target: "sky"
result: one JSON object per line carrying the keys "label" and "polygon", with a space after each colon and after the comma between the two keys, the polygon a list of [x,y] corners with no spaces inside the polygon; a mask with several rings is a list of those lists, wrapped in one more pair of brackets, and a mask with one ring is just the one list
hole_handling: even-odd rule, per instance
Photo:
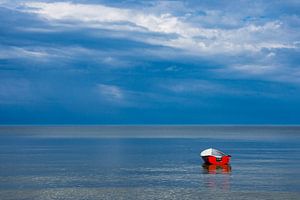
{"label": "sky", "polygon": [[244,0],[240,1],[195,0],[185,1],[118,1],[98,0],[40,1],[0,0],[0,124],[276,124],[300,124],[300,0],[272,1]]}

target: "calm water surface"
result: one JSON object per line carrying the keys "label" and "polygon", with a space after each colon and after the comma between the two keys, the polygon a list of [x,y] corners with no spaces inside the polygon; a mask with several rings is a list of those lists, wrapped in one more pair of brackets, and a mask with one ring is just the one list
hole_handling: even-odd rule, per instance
{"label": "calm water surface", "polygon": [[[300,192],[300,127],[278,126],[272,127],[200,126],[90,126],[62,127],[2,126],[0,130],[0,199],[125,199],[199,199],[203,198],[226,199],[299,199]],[[202,161],[199,156],[200,151],[210,147],[214,147],[232,155],[232,161],[230,166],[221,168],[202,166]]]}

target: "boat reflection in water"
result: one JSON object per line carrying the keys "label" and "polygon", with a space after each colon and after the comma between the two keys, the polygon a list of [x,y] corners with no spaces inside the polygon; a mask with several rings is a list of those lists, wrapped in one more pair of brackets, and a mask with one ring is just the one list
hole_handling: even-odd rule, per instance
{"label": "boat reflection in water", "polygon": [[203,170],[203,173],[206,174],[227,174],[231,173],[231,166],[229,165],[217,165],[203,164],[202,166]]}
{"label": "boat reflection in water", "polygon": [[231,175],[230,177],[231,171],[231,166],[229,165],[215,165],[203,164],[202,167],[202,173],[204,174],[203,179],[203,186],[208,189],[217,190],[229,191],[230,189]]}

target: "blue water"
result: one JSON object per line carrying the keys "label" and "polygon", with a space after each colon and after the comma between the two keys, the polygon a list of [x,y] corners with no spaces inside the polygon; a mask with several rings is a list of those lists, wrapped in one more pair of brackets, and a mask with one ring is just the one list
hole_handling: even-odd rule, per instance
{"label": "blue water", "polygon": [[[153,126],[77,127],[29,127],[10,127],[0,127],[0,199],[195,199],[211,197],[218,199],[299,199],[300,192],[300,127],[217,127],[185,126]],[[212,170],[202,166],[202,161],[199,155],[200,151],[210,147],[217,148],[233,156],[231,164],[227,169]]]}

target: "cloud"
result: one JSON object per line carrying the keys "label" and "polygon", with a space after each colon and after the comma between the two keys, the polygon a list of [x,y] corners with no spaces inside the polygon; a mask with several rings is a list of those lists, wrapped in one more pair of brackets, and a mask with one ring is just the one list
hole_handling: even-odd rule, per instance
{"label": "cloud", "polygon": [[253,75],[261,75],[271,73],[278,69],[278,67],[272,66],[253,65],[235,65],[237,66],[232,66],[231,69],[237,71],[242,72],[246,74]]}
{"label": "cloud", "polygon": [[116,101],[120,101],[124,99],[124,92],[118,87],[113,85],[99,84],[98,83],[97,88],[102,97],[108,100]]}
{"label": "cloud", "polygon": [[[97,4],[78,4],[67,2],[56,2],[52,3],[36,2],[28,2],[24,4],[26,13],[27,12],[36,14],[52,23],[60,23],[66,26],[82,26],[115,31],[126,31],[144,33],[144,34],[157,33],[162,34],[146,38],[141,38],[135,34],[131,35],[131,39],[136,40],[140,39],[149,44],[161,45],[185,50],[195,54],[199,53],[212,54],[236,54],[248,52],[259,52],[264,49],[292,49],[297,47],[294,43],[296,38],[290,33],[284,29],[281,22],[277,20],[267,22],[261,25],[246,23],[240,27],[229,29],[217,28],[206,28],[196,23],[191,23],[184,17],[176,16],[164,11],[164,13],[157,13],[145,10],[142,11],[134,9],[113,7]],[[207,13],[209,15],[215,15],[215,12]]]}
{"label": "cloud", "polygon": [[180,68],[175,65],[171,65],[173,66],[170,66],[166,68],[165,69],[166,72],[176,72],[180,71]]}
{"label": "cloud", "polygon": [[[134,73],[144,73],[148,76],[161,76],[158,72],[181,77],[187,76],[191,79],[197,78],[197,73],[208,72],[208,78],[221,77],[247,79],[256,77],[263,80],[296,83],[297,75],[298,61],[291,61],[291,54],[298,54],[300,40],[296,30],[299,17],[294,15],[281,17],[276,16],[260,17],[266,9],[266,4],[250,7],[251,13],[245,4],[234,5],[234,8],[243,7],[239,12],[229,12],[233,5],[221,4],[212,7],[204,3],[178,2],[173,3],[167,2],[135,3],[126,4],[106,2],[90,4],[86,3],[58,2],[33,2],[18,3],[20,6],[14,6],[13,16],[17,19],[28,19],[20,24],[8,24],[9,32],[3,36],[2,41],[9,45],[0,45],[0,58],[5,59],[15,59],[22,58],[27,60],[26,66],[35,66],[80,70],[89,73],[97,73],[109,69],[122,74],[130,66]],[[201,90],[200,86],[186,86],[173,84],[173,91]],[[9,15],[5,19],[9,22],[11,12],[6,11],[3,15]],[[119,76],[115,73],[108,73],[109,78]],[[292,28],[286,22],[293,18]],[[48,61],[38,65],[36,65],[36,61]],[[134,94],[129,89],[123,88],[129,94]],[[150,8],[142,7],[146,3]],[[7,34],[15,31],[16,35]],[[186,63],[182,68],[181,63]],[[206,88],[212,93],[212,89]],[[189,70],[195,72],[190,74]],[[22,66],[21,62],[18,66]]]}
{"label": "cloud", "polygon": [[250,65],[244,64],[246,65],[238,65],[228,66],[224,68],[216,69],[212,70],[216,75],[216,76],[224,78],[229,77],[231,78],[229,79],[237,79],[257,80],[275,82],[287,83],[291,84],[296,85],[296,86],[300,84],[300,69],[299,65],[293,66],[294,67],[289,66],[285,66],[276,64],[272,65],[248,64]]}
{"label": "cloud", "polygon": [[50,56],[51,55],[47,52],[39,49],[31,49],[14,46],[6,46],[0,45],[0,59],[19,58],[42,59]]}
{"label": "cloud", "polygon": [[[144,89],[143,91],[135,89],[130,90],[125,87],[121,87],[116,85],[108,84],[101,84],[96,85],[95,90],[99,97],[99,101],[107,105],[113,105],[119,108],[153,108],[157,106],[162,107],[166,106],[173,103],[180,103],[187,102],[187,99],[179,96],[175,96],[171,94],[166,94],[162,93],[156,89]],[[165,87],[164,89],[170,89]]]}
{"label": "cloud", "polygon": [[217,93],[221,91],[225,91],[224,87],[222,85],[212,82],[205,80],[195,80],[187,79],[185,80],[170,80],[160,85],[161,87],[178,94],[191,94],[196,95],[209,94],[213,94]]}
{"label": "cloud", "polygon": [[82,66],[91,66],[95,68],[99,68],[109,70],[117,69],[122,68],[131,67],[136,65],[137,61],[131,61],[127,59],[122,59],[126,56],[130,56],[128,52],[110,51],[105,50],[101,49],[97,49],[82,47],[77,45],[67,46],[62,46],[62,44],[51,45],[40,44],[36,45],[28,45],[24,47],[4,45],[0,45],[0,65],[2,60],[8,60],[11,62],[9,63],[16,62],[19,60],[25,61],[16,66],[14,65],[9,67],[16,68],[25,68],[30,69],[31,65],[37,63],[41,65],[34,65],[34,69],[37,67],[47,69],[72,69],[80,68],[79,62],[86,64]]}
{"label": "cloud", "polygon": [[45,0],[22,1],[18,0],[0,1],[0,100],[2,116],[9,116],[13,119],[30,118],[29,112],[35,113],[36,119],[44,121],[40,114],[53,119],[53,123],[64,123],[60,119],[67,119],[76,123],[82,120],[86,122],[110,122],[117,123],[125,119],[134,122],[147,122],[145,116],[149,116],[149,122],[160,122],[168,118],[171,123],[192,122],[214,122],[217,115],[233,121],[241,116],[250,121],[257,118],[259,111],[267,110],[265,119],[274,116],[274,110],[280,107],[280,113],[291,118],[299,111],[300,69],[299,63],[300,31],[299,3],[292,1],[269,2],[265,1],[166,1],[144,1],[72,0],[60,2]]}

